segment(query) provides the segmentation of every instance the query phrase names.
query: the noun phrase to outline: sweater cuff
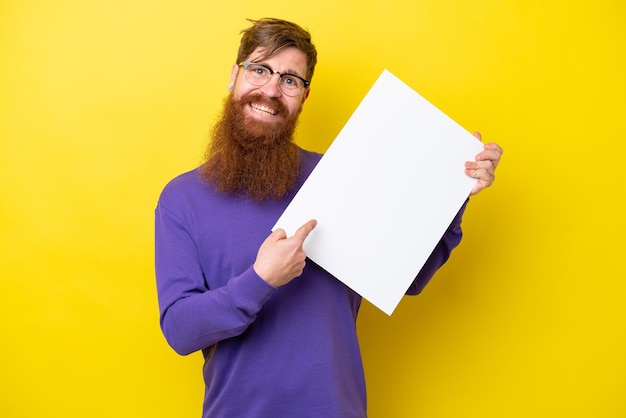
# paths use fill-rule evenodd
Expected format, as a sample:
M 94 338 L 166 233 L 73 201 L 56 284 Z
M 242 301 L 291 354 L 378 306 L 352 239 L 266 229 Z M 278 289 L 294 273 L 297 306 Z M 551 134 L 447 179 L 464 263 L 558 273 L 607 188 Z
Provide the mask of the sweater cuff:
M 231 295 L 236 306 L 243 309 L 248 312 L 258 312 L 264 304 L 272 295 L 277 289 L 262 279 L 254 270 L 252 265 L 240 275 L 230 280 L 228 284 L 231 289 Z

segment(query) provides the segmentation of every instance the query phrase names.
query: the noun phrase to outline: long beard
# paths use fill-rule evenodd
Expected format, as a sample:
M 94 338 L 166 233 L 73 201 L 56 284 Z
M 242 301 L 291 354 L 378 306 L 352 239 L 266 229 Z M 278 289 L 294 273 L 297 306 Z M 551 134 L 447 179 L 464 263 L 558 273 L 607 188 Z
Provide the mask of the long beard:
M 281 198 L 293 188 L 298 177 L 300 165 L 298 148 L 293 142 L 293 136 L 297 123 L 298 113 L 276 122 L 264 122 L 247 117 L 243 109 L 251 102 L 271 102 L 271 106 L 279 110 L 279 114 L 287 115 L 287 109 L 278 101 L 256 95 L 248 95 L 237 100 L 230 94 L 225 102 L 223 115 L 213 128 L 211 141 L 206 153 L 206 160 L 201 169 L 201 177 L 214 185 L 220 192 L 240 195 L 256 201 Z

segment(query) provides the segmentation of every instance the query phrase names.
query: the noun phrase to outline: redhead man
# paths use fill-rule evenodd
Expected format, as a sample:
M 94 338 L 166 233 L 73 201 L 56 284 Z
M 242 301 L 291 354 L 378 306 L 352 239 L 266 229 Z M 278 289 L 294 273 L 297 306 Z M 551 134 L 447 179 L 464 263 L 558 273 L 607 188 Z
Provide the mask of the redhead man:
M 244 30 L 236 62 L 232 65 L 229 91 L 221 118 L 215 125 L 204 163 L 199 167 L 172 180 L 162 192 L 156 210 L 156 270 L 161 327 L 168 342 L 182 356 L 202 349 L 205 360 L 203 371 L 205 388 L 203 417 L 332 418 L 362 418 L 367 416 L 365 383 L 355 323 L 362 298 L 312 262 L 306 262 L 302 244 L 317 223 L 312 219 L 289 238 L 282 229 L 270 233 L 272 227 L 322 156 L 302 149 L 292 141 L 297 121 L 308 95 L 318 55 L 308 32 L 296 24 L 278 19 L 260 19 Z M 418 294 L 460 242 L 462 207 L 407 293 Z M 478 180 L 472 195 L 491 185 L 502 151 L 497 144 L 487 144 L 474 161 L 466 163 L 465 173 Z

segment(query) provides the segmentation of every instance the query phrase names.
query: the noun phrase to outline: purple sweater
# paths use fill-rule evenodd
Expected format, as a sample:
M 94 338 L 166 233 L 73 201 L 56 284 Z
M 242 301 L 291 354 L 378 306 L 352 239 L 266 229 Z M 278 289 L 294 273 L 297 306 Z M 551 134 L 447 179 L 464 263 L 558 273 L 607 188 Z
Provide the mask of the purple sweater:
M 310 261 L 299 278 L 280 288 L 274 288 L 261 279 L 252 268 L 259 247 L 296 192 L 276 201 L 257 203 L 216 192 L 214 188 L 200 179 L 198 168 L 172 180 L 163 190 L 156 209 L 155 242 L 156 273 L 161 327 L 168 343 L 182 356 L 202 349 L 205 359 L 203 374 L 206 387 L 203 410 L 203 417 L 332 418 L 366 417 L 366 397 L 364 376 L 356 332 L 356 319 L 361 301 L 360 296 Z M 461 240 L 461 210 L 407 293 L 418 294 Z M 301 150 L 302 174 L 299 187 L 320 159 L 321 155 Z

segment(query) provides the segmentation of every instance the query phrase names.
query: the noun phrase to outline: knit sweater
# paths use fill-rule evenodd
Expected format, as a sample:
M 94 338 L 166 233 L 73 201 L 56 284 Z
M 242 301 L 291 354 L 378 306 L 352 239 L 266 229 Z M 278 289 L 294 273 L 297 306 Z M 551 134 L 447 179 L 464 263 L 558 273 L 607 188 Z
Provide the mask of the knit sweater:
M 362 297 L 309 260 L 301 276 L 278 288 L 268 285 L 252 268 L 259 247 L 299 188 L 321 158 L 319 154 L 301 150 L 301 173 L 297 187 L 280 200 L 256 202 L 234 195 L 220 193 L 210 184 L 199 178 L 199 168 L 174 178 L 162 191 L 155 213 L 155 257 L 161 328 L 168 342 L 182 356 L 202 349 L 205 359 L 203 373 L 205 388 L 203 417 L 272 418 L 296 417 L 301 418 L 362 418 L 366 416 L 366 396 L 364 376 L 356 332 L 356 320 Z M 461 210 L 444 235 L 407 293 L 418 294 L 461 239 Z

